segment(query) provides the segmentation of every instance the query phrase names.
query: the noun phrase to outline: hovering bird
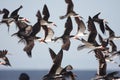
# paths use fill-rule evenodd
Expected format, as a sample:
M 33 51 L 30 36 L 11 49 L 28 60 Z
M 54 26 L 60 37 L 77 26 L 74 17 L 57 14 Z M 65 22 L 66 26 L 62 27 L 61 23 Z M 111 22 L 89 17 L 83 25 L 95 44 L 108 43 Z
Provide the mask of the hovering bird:
M 60 16 L 60 19 L 63 19 L 67 17 L 78 17 L 83 18 L 73 10 L 74 6 L 73 2 L 71 1 L 73 0 L 65 0 L 65 1 L 67 4 L 67 11 L 65 15 L 64 16 Z
M 3 62 L 1 60 L 0 63 L 1 65 L 10 66 L 11 66 L 11 65 L 8 58 L 5 56 L 6 57 L 2 58 Z
M 65 80 L 69 79 L 72 80 L 76 80 L 77 75 L 75 74 L 71 71 L 73 68 L 71 65 L 67 65 L 66 67 L 62 69 L 60 74 L 62 74 L 65 79 Z
M 107 47 L 109 42 L 108 38 L 107 40 L 104 40 L 100 34 L 98 34 L 98 38 L 100 43 L 100 46 L 96 41 L 95 43 L 97 47 L 95 49 L 99 49 L 105 53 L 106 54 L 108 54 L 109 50 L 109 47 Z M 89 53 L 92 51 L 94 51 L 94 48 L 93 50 L 89 51 Z M 90 41 L 92 41 L 91 39 Z M 93 41 L 93 43 L 94 43 L 94 42 Z
M 95 55 L 95 56 L 99 62 L 99 66 L 97 74 L 99 76 L 105 76 L 106 74 L 107 64 L 105 60 L 105 58 L 102 52 L 98 49 L 96 49 L 95 51 L 94 49 Z
M 71 43 L 69 38 L 74 36 L 70 36 L 70 34 L 73 28 L 72 23 L 72 21 L 70 17 L 68 17 L 65 24 L 65 30 L 62 36 L 58 37 L 55 38 L 54 41 L 58 41 L 56 40 L 61 39 L 63 40 L 62 49 L 68 51 Z
M 5 23 L 8 27 L 8 32 L 9 30 L 10 23 L 14 22 L 18 17 L 20 15 L 18 14 L 19 10 L 24 6 L 21 5 L 20 7 L 13 11 L 10 15 L 9 17 L 9 13 L 10 13 L 8 9 L 4 8 L 2 11 L 3 15 L 4 14 L 2 18 L 2 21 L 0 23 Z
M 20 39 L 19 43 L 20 42 L 24 42 L 26 46 L 25 46 L 23 50 L 26 52 L 29 57 L 32 57 L 32 50 L 34 46 L 34 40 L 37 40 L 41 38 L 39 37 L 37 37 L 36 34 L 41 30 L 41 26 L 39 20 L 39 16 L 37 16 L 38 13 L 37 11 L 36 17 L 37 17 L 37 21 L 33 26 L 31 25 L 26 24 L 24 21 L 27 21 L 23 19 L 23 20 L 21 23 L 19 20 L 20 24 L 21 25 L 17 25 L 19 26 L 19 31 L 18 32 L 13 34 L 12 36 L 15 35 L 17 35 Z
M 74 68 L 70 65 L 67 65 L 67 66 L 63 68 L 64 67 L 60 67 L 62 66 L 60 65 L 56 72 L 57 75 L 60 75 L 64 78 L 70 78 L 71 80 L 75 80 L 75 76 L 76 76 L 71 70 Z M 57 55 L 50 47 L 49 49 L 50 55 L 53 61 L 54 64 L 55 62 L 55 60 Z
M 109 35 L 108 39 L 111 40 L 115 40 L 120 39 L 120 36 L 116 36 L 113 30 L 106 24 L 105 25 L 106 28 L 105 28 L 109 33 Z
M 8 54 L 8 51 L 6 50 L 0 50 L 0 58 L 4 61 L 0 61 L 0 64 L 3 65 L 7 66 L 11 66 L 10 62 L 9 61 L 9 60 L 6 55 Z
M 87 33 L 85 33 L 86 29 L 85 23 L 83 22 L 84 21 L 79 18 L 79 17 L 75 17 L 75 20 L 78 26 L 76 36 L 75 34 L 75 38 L 78 38 L 82 36 L 87 36 Z
M 24 38 L 20 39 L 24 41 L 25 39 L 25 43 L 26 45 L 23 50 L 26 52 L 29 57 L 32 57 L 32 50 L 34 46 L 34 40 L 37 40 L 41 38 L 36 36 L 37 33 L 33 31 L 35 30 L 36 31 L 34 28 L 38 27 L 36 26 L 34 26 L 30 29 L 32 29 L 32 32 L 28 33 L 29 35 L 26 36 L 26 35 L 22 37 Z
M 19 31 L 19 32 L 15 34 L 20 38 L 19 42 L 24 42 L 26 46 L 25 46 L 23 50 L 26 52 L 29 57 L 32 57 L 32 52 L 31 52 L 34 46 L 34 40 L 38 39 L 38 38 L 34 36 L 30 36 L 30 33 L 29 35 L 25 34 L 24 30 L 23 32 Z
M 57 70 L 61 65 L 62 60 L 63 56 L 63 50 L 61 49 L 56 56 L 54 60 L 54 62 L 48 74 L 44 76 L 43 75 L 43 80 L 57 80 L 62 79 L 62 76 L 61 75 L 57 75 L 56 72 Z
M 99 15 L 102 13 L 100 12 L 98 13 L 94 16 L 93 17 L 93 21 L 98 23 L 100 27 L 100 31 L 101 30 L 104 35 L 105 33 L 105 28 L 104 23 L 106 23 L 108 22 L 103 19 L 99 18 Z
M 44 42 L 45 43 L 53 41 L 54 32 L 52 28 L 48 27 L 45 25 L 42 27 L 45 33 L 45 35 L 43 39 L 42 38 L 38 40 L 41 42 Z
M 98 42 L 97 44 L 96 37 L 98 33 L 95 26 L 93 19 L 89 16 L 88 21 L 88 31 L 90 32 L 88 38 L 87 42 L 86 40 L 82 38 L 81 41 L 81 42 L 85 44 L 82 45 L 80 44 L 77 49 L 77 50 L 81 50 L 85 48 L 89 48 L 92 49 L 90 52 L 96 49 L 107 50 L 105 49 L 109 50 L 108 49 L 106 46 L 108 45 L 108 40 L 106 41 L 105 42 L 99 33 L 99 39 L 101 43 L 99 46 Z
M 41 26 L 46 25 L 48 27 L 55 26 L 57 25 L 53 22 L 49 21 L 48 20 L 50 16 L 50 15 L 47 5 L 45 3 L 42 13 L 44 15 L 43 18 L 40 12 L 40 10 L 38 10 L 38 15 L 36 16 L 39 16 L 40 24 Z
M 87 42 L 85 39 L 81 38 L 81 42 L 85 44 L 82 45 L 80 44 L 77 49 L 77 50 L 81 50 L 85 48 L 96 49 L 96 48 L 100 48 L 103 47 L 99 45 L 96 41 L 97 31 L 94 23 L 91 17 L 89 16 L 88 20 L 89 18 L 88 23 L 88 30 L 90 31 Z

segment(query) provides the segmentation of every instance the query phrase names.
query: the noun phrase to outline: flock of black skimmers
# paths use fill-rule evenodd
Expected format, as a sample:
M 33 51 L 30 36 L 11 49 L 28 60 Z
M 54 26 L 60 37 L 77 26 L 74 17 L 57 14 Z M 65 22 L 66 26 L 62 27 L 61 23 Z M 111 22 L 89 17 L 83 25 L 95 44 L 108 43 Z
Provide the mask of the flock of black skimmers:
M 54 35 L 54 26 L 58 27 L 55 23 L 49 20 L 50 15 L 49 10 L 47 5 L 46 3 L 43 7 L 42 13 L 39 9 L 36 13 L 36 17 L 37 21 L 34 25 L 30 25 L 30 21 L 24 17 L 20 15 L 19 16 L 19 12 L 23 7 L 22 5 L 10 13 L 10 12 L 8 9 L 4 8 L 0 10 L 0 15 L 2 15 L 3 16 L 0 22 L 1 25 L 5 23 L 8 28 L 8 32 L 11 25 L 9 24 L 13 23 L 17 26 L 17 30 L 19 30 L 11 35 L 12 37 L 16 35 L 19 39 L 18 43 L 19 42 L 25 43 L 25 48 L 24 46 L 23 51 L 25 51 L 28 56 L 28 57 L 32 58 L 32 54 L 34 54 L 34 52 L 32 52 L 32 50 L 35 45 L 34 43 L 36 40 L 40 42 L 41 43 L 42 42 L 46 44 L 49 42 L 55 42 L 59 39 L 61 39 L 63 43 L 61 45 L 61 50 L 56 53 L 50 48 L 49 47 L 49 52 L 52 59 L 53 64 L 51 68 L 48 73 L 43 78 L 43 80 L 66 80 L 66 78 L 70 78 L 70 80 L 75 80 L 77 76 L 72 70 L 74 66 L 68 65 L 66 67 L 62 67 L 61 64 L 62 64 L 62 60 L 64 53 L 64 51 L 69 51 L 70 46 L 72 42 L 69 40 L 72 39 L 77 40 L 81 42 L 83 44 L 78 45 L 77 49 L 78 51 L 82 50 L 86 48 L 91 49 L 88 53 L 94 53 L 96 58 L 97 61 L 98 59 L 98 65 L 99 63 L 97 74 L 94 80 L 120 80 L 120 76 L 118 76 L 119 71 L 115 71 L 110 73 L 107 73 L 107 62 L 110 62 L 116 65 L 117 64 L 119 68 L 120 66 L 118 61 L 117 63 L 114 59 L 120 57 L 120 50 L 119 50 L 114 42 L 115 40 L 119 40 L 120 38 L 120 36 L 115 35 L 115 33 L 111 28 L 108 23 L 105 19 L 100 17 L 101 12 L 99 12 L 92 17 L 90 16 L 88 16 L 88 22 L 85 24 L 84 20 L 83 22 L 83 17 L 78 13 L 74 11 L 74 5 L 72 1 L 73 0 L 65 0 L 65 2 L 67 6 L 67 10 L 65 14 L 59 17 L 61 19 L 59 20 L 66 19 L 66 21 L 64 27 L 64 33 L 59 36 L 55 37 L 53 37 Z M 0 64 L 3 65 L 7 66 L 11 66 L 9 60 L 6 55 L 9 54 L 7 50 L 0 50 L 0 57 L 1 59 Z M 73 20 L 75 21 L 77 25 L 77 29 L 76 34 L 71 34 L 72 30 L 74 29 L 73 24 Z M 41 32 L 41 27 L 44 31 L 44 38 L 38 35 L 37 34 Z M 102 35 L 108 36 L 105 38 L 104 39 Z M 83 37 L 87 37 L 87 40 Z M 101 34 L 98 32 L 101 31 Z M 87 27 L 86 25 L 87 23 Z

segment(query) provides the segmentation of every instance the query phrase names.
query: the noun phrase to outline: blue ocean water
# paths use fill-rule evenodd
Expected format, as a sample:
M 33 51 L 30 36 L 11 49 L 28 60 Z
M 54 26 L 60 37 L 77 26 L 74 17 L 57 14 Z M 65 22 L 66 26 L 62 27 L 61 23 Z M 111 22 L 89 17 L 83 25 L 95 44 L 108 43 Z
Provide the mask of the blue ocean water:
M 18 79 L 21 73 L 27 73 L 29 75 L 30 79 L 31 80 L 42 80 L 42 77 L 48 73 L 48 70 L 0 70 L 0 80 L 20 80 Z M 96 72 L 96 70 L 74 70 L 76 71 L 72 71 L 77 75 L 76 80 L 92 80 L 93 77 L 94 79 Z
M 19 77 L 21 73 L 27 73 L 29 75 L 30 79 L 31 80 L 42 80 L 42 77 L 49 72 L 47 71 L 49 70 L 0 70 L 0 80 L 18 80 Z M 74 71 L 73 71 L 77 76 L 76 80 L 91 80 L 92 77 L 93 79 L 94 75 L 95 77 L 96 71 L 86 71 L 76 70 Z

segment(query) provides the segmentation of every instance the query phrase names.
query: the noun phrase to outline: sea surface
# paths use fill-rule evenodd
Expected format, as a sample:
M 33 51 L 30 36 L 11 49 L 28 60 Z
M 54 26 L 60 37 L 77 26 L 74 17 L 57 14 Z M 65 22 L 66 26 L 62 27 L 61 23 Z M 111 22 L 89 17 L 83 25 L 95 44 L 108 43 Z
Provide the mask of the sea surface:
M 42 80 L 42 77 L 49 72 L 47 71 L 49 70 L 0 70 L 0 80 L 20 80 L 18 79 L 21 73 L 27 73 L 29 75 L 30 79 L 31 80 Z M 87 71 L 80 70 L 77 70 L 73 71 L 77 76 L 76 80 L 91 80 L 94 76 L 95 78 L 96 71 L 94 70 L 87 70 L 89 71 L 85 70 Z

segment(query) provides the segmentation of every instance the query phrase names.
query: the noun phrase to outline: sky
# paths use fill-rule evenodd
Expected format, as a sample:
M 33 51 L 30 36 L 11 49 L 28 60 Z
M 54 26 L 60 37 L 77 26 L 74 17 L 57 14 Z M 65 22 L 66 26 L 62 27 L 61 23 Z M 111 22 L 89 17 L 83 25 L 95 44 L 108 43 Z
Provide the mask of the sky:
M 8 33 L 7 28 L 8 27 L 4 24 L 1 24 L 0 27 L 0 50 L 7 49 L 10 54 L 6 56 L 9 58 L 12 67 L 8 67 L 1 65 L 0 66 L 1 71 L 2 69 L 7 70 L 5 69 L 12 70 L 12 69 L 19 70 L 23 70 L 23 69 L 27 70 L 32 70 L 51 69 L 49 68 L 53 65 L 51 57 L 50 57 L 48 48 L 49 48 L 53 49 L 57 54 L 61 48 L 62 42 L 60 41 L 49 43 L 48 44 L 40 43 L 36 41 L 35 44 L 35 45 L 32 51 L 32 58 L 29 58 L 23 50 L 23 49 L 25 45 L 21 43 L 18 43 L 19 39 L 16 37 L 11 37 L 11 35 L 17 31 L 15 24 L 12 24 Z M 50 13 L 50 17 L 49 20 L 55 22 L 57 26 L 52 28 L 54 30 L 55 34 L 54 36 L 60 36 L 62 35 L 64 31 L 64 27 L 66 20 L 67 19 L 61 20 L 60 21 L 59 16 L 61 16 L 65 14 L 66 12 L 67 6 L 64 0 L 11 0 L 4 0 L 0 2 L 0 9 L 6 8 L 11 11 L 10 12 L 16 9 L 21 5 L 23 5 L 23 7 L 19 12 L 20 16 L 22 16 L 28 18 L 31 23 L 30 24 L 30 25 L 34 25 L 35 24 L 37 20 L 36 16 L 35 16 L 38 10 L 42 11 L 44 5 L 45 3 L 48 7 Z M 86 27 L 87 25 L 88 16 L 90 16 L 92 17 L 99 12 L 101 12 L 100 17 L 103 18 L 108 21 L 109 24 L 108 25 L 114 30 L 116 35 L 120 35 L 120 25 L 119 23 L 120 13 L 119 9 L 120 5 L 120 0 L 73 0 L 74 6 L 74 10 L 83 17 L 83 22 L 84 20 Z M 91 49 L 86 49 L 79 51 L 77 51 L 77 48 L 80 43 L 82 42 L 71 39 L 71 45 L 69 51 L 64 51 L 64 54 L 62 62 L 62 67 L 64 67 L 69 64 L 73 66 L 74 69 L 85 70 L 96 70 L 98 67 L 98 62 L 95 57 L 93 53 L 88 54 L 88 51 Z M 112 63 L 108 63 L 108 69 L 118 70 L 119 69 L 117 65 L 113 65 Z M 72 20 L 74 29 L 71 34 L 75 34 L 77 29 L 77 26 L 73 18 Z M 119 41 L 115 41 L 116 46 L 117 45 L 119 51 L 120 47 L 119 45 L 120 43 Z M 41 31 L 36 35 L 40 36 L 39 35 L 44 37 L 43 31 Z M 2 17 L 2 15 L 1 14 L 0 17 L 0 21 Z M 83 37 L 86 38 L 88 37 Z

